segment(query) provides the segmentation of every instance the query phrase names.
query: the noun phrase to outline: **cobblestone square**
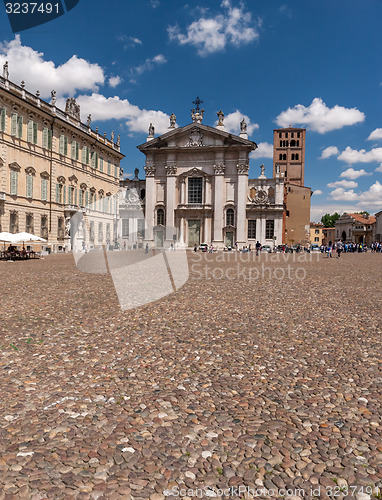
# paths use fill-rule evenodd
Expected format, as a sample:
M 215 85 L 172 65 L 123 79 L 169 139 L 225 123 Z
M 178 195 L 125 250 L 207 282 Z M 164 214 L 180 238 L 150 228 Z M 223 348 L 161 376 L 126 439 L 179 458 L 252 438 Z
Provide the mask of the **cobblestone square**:
M 277 263 L 268 254 L 246 261 L 232 253 L 205 254 L 189 252 L 190 280 L 178 291 L 160 300 L 122 313 L 110 274 L 88 274 L 77 269 L 72 255 L 51 255 L 42 260 L 19 262 L 0 262 L 1 283 L 0 330 L 0 500 L 17 499 L 117 499 L 154 500 L 197 497 L 244 498 L 278 498 L 290 496 L 305 498 L 379 498 L 378 487 L 382 486 L 381 396 L 382 319 L 382 254 L 343 254 L 340 259 L 309 254 L 299 261 L 295 255 L 280 255 Z

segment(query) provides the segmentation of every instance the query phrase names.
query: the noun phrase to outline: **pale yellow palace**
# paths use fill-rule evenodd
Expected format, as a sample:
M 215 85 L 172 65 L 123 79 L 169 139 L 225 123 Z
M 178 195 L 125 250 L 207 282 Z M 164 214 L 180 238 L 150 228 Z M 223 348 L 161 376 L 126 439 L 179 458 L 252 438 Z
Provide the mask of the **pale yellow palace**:
M 0 230 L 14 233 L 24 231 L 40 236 L 47 240 L 46 248 L 51 251 L 68 251 L 72 248 L 70 224 L 71 218 L 75 213 L 81 212 L 85 215 L 90 208 L 95 217 L 84 229 L 83 245 L 90 249 L 106 244 L 113 244 L 116 238 L 117 216 L 117 196 L 119 187 L 121 154 L 119 136 L 115 142 L 113 132 L 110 140 L 90 128 L 91 118 L 89 114 L 86 125 L 81 122 L 79 107 L 74 99 L 67 99 L 65 112 L 56 107 L 56 96 L 53 90 L 50 103 L 43 101 L 38 92 L 34 95 L 25 90 L 24 82 L 19 87 L 8 79 L 8 68 L 6 64 L 0 79 Z

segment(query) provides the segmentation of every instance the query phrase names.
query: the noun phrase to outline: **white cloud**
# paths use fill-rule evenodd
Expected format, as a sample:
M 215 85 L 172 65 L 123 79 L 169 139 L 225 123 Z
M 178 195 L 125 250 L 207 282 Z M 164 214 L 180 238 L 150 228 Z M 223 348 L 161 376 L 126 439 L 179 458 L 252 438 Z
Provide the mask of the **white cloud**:
M 382 172 L 382 164 L 380 164 L 375 170 L 375 172 Z
M 330 183 L 327 184 L 327 187 L 332 188 L 342 187 L 345 188 L 353 188 L 358 187 L 358 183 L 354 181 L 350 180 L 351 181 L 345 180 L 339 180 L 341 181 L 337 181 Z
M 243 4 L 238 7 L 232 7 L 230 0 L 223 0 L 221 6 L 224 12 L 213 17 L 202 17 L 190 24 L 187 28 L 186 35 L 181 33 L 178 26 L 172 26 L 168 27 L 168 32 L 170 40 L 178 41 L 180 45 L 184 45 L 189 44 L 195 46 L 199 55 L 204 56 L 223 50 L 228 45 L 238 46 L 248 44 L 259 37 L 258 29 L 260 22 L 256 24 L 252 21 L 251 13 L 244 11 Z
M 322 151 L 322 153 L 320 159 L 326 159 L 332 156 L 335 156 L 339 154 L 339 151 L 337 147 L 335 146 L 331 146 L 326 148 Z
M 117 36 L 117 40 L 123 44 L 123 49 L 126 50 L 133 47 L 137 45 L 142 45 L 142 41 L 136 37 L 124 35 L 125 34 L 121 34 Z
M 316 190 L 311 194 L 316 195 L 321 195 L 324 193 L 320 190 Z
M 354 168 L 348 168 L 347 170 L 343 171 L 340 175 L 340 177 L 351 179 L 353 180 L 358 178 L 359 177 L 367 175 L 372 175 L 372 174 L 367 172 L 363 169 L 357 170 L 352 169 Z
M 277 124 L 281 127 L 286 127 L 291 124 L 307 127 L 308 129 L 322 134 L 333 130 L 340 129 L 348 125 L 352 125 L 356 123 L 363 122 L 366 115 L 355 108 L 345 108 L 338 105 L 330 108 L 325 104 L 321 98 L 314 98 L 309 107 L 299 104 L 292 108 L 289 108 L 278 115 L 276 119 Z
M 347 191 L 343 188 L 339 187 L 330 193 L 330 195 L 334 200 L 353 201 L 357 201 L 357 207 L 363 207 L 378 206 L 382 204 L 382 185 L 378 180 L 372 185 L 370 186 L 368 190 L 360 193 L 355 193 L 353 189 Z
M 94 93 L 91 95 L 82 95 L 77 98 L 77 102 L 81 107 L 81 113 L 85 116 L 91 112 L 93 121 L 103 121 L 111 119 L 126 120 L 126 124 L 130 132 L 148 133 L 149 124 L 153 123 L 157 135 L 168 131 L 169 123 L 169 116 L 161 111 L 140 109 L 138 106 L 132 104 L 126 99 L 121 99 L 117 96 L 107 98 L 106 96 Z
M 382 162 L 382 148 L 374 148 L 367 152 L 365 149 L 358 150 L 354 150 L 348 146 L 338 157 L 338 159 L 350 164 L 355 163 L 363 163 L 378 162 Z
M 0 44 L 0 67 L 7 61 L 9 62 L 9 72 L 11 81 L 19 84 L 23 79 L 26 83 L 26 88 L 32 92 L 39 90 L 42 98 L 49 98 L 52 90 L 56 90 L 57 96 L 66 95 L 74 96 L 77 91 L 87 91 L 85 90 L 97 91 L 99 85 L 104 85 L 105 77 L 103 69 L 97 64 L 91 63 L 74 55 L 67 61 L 57 67 L 53 61 L 48 61 L 44 59 L 44 54 L 36 51 L 30 47 L 21 44 L 20 35 L 16 35 L 12 41 Z
M 251 123 L 250 118 L 246 115 L 242 114 L 238 109 L 236 111 L 225 116 L 224 121 L 224 127 L 226 132 L 227 132 L 239 135 L 240 131 L 240 124 L 243 118 L 244 118 L 247 124 L 247 132 L 249 136 L 260 126 L 256 123 Z M 216 121 L 215 126 L 217 125 L 218 121 Z
M 266 142 L 263 142 L 258 144 L 258 148 L 253 152 L 250 155 L 251 158 L 273 158 L 273 145 Z
M 382 139 L 382 128 L 377 128 L 371 133 L 367 139 L 368 140 L 378 140 Z
M 348 212 L 352 213 L 353 212 L 358 211 L 356 205 L 352 205 L 340 203 L 330 203 L 326 204 L 321 204 L 316 206 L 311 204 L 310 217 L 311 221 L 317 222 L 321 222 L 321 217 L 327 213 L 332 214 L 336 212 L 340 214 L 345 213 L 343 212 Z
M 119 85 L 122 81 L 121 77 L 117 76 L 113 76 L 115 77 L 110 77 L 108 81 L 110 87 L 114 88 Z
M 132 69 L 132 73 L 133 77 L 138 76 L 144 73 L 145 72 L 153 70 L 156 65 L 160 65 L 166 63 L 167 61 L 164 55 L 163 54 L 159 54 L 152 58 L 147 58 L 144 63 Z

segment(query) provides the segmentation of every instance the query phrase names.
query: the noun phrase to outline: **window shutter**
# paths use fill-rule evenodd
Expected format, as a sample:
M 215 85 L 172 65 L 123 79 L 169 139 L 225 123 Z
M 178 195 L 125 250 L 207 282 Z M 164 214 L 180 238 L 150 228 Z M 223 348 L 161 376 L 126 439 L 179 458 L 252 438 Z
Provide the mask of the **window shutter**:
M 95 168 L 95 153 L 93 152 L 91 152 L 91 167 L 94 168 Z
M 75 188 L 74 203 L 76 206 L 77 204 L 77 188 Z
M 99 162 L 100 172 L 103 172 L 103 159 L 104 158 L 100 157 Z
M 11 134 L 12 136 L 16 136 L 17 134 L 17 121 L 18 115 L 15 113 L 13 113 L 11 119 Z
M 71 146 L 71 158 L 74 159 L 75 159 L 75 147 L 76 141 L 72 141 Z
M 59 144 L 59 154 L 63 155 L 64 153 L 64 136 L 62 135 L 60 135 Z
M 81 161 L 84 165 L 86 161 L 86 146 L 84 146 L 82 148 L 81 157 Z
M 23 128 L 23 118 L 24 117 L 20 116 L 18 118 L 18 137 L 21 138 L 22 138 Z
M 50 128 L 48 131 L 48 147 L 51 151 L 52 147 L 52 131 Z
M 81 189 L 79 192 L 79 205 L 82 206 L 83 206 L 83 192 Z
M 39 124 L 35 123 L 33 125 L 33 140 L 34 144 L 37 144 L 38 138 L 38 125 Z
M 32 198 L 33 196 L 33 176 L 31 175 L 27 175 L 26 190 L 26 194 L 27 198 Z
M 63 189 L 63 204 L 66 204 L 66 187 L 64 184 Z
M 64 136 L 64 155 L 67 155 L 68 151 L 68 140 L 66 136 Z
M 110 161 L 108 161 L 108 165 L 107 170 L 108 175 L 112 174 L 111 173 L 111 166 Z
M 47 199 L 47 179 L 41 179 L 41 199 L 42 201 L 46 201 Z
M 10 175 L 10 194 L 13 195 L 17 195 L 17 172 L 13 170 L 11 170 Z
M 60 184 L 56 183 L 56 203 L 59 203 L 60 199 L 59 201 L 59 185 Z
M 76 140 L 76 158 L 78 161 L 79 157 L 79 144 Z
M 90 151 L 88 147 L 86 147 L 86 163 L 88 166 L 89 162 L 89 153 Z
M 85 200 L 85 206 L 88 206 L 88 191 L 86 191 Z
M 96 151 L 95 156 L 95 168 L 98 169 L 98 154 Z
M 46 149 L 48 148 L 48 128 L 43 128 L 42 135 L 42 147 Z
M 27 124 L 27 141 L 31 143 L 33 140 L 33 121 L 29 120 Z
M 6 112 L 5 108 L 1 108 L 1 114 L 0 129 L 1 131 L 5 131 L 6 121 Z

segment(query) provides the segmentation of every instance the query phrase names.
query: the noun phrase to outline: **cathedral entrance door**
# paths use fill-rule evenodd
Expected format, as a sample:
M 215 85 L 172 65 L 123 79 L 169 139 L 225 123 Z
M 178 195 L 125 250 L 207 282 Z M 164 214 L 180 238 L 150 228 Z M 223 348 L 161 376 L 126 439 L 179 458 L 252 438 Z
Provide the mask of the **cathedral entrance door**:
M 155 247 L 160 248 L 162 248 L 164 243 L 164 231 L 162 230 L 159 230 L 155 231 Z
M 232 248 L 234 243 L 233 240 L 233 232 L 226 232 L 225 245 Z
M 199 246 L 200 242 L 200 227 L 201 225 L 200 220 L 188 220 L 188 247 L 194 247 L 195 244 Z

